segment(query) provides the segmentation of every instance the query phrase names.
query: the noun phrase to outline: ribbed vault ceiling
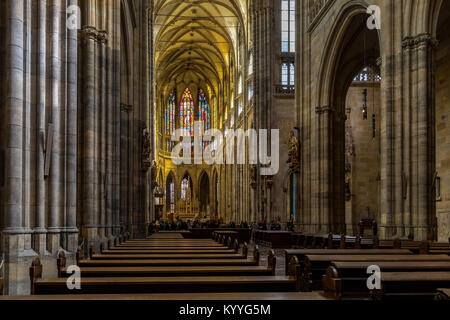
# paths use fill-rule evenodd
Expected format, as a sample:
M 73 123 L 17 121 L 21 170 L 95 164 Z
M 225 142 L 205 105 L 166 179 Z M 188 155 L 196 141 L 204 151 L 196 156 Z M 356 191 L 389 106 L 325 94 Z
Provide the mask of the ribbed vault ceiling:
M 236 40 L 239 30 L 244 24 L 244 9 L 241 5 L 241 0 L 158 0 L 155 9 L 155 57 L 158 88 L 164 91 L 168 83 L 175 79 L 179 82 L 201 81 L 208 84 L 215 93 L 222 82 L 235 50 L 236 46 Z

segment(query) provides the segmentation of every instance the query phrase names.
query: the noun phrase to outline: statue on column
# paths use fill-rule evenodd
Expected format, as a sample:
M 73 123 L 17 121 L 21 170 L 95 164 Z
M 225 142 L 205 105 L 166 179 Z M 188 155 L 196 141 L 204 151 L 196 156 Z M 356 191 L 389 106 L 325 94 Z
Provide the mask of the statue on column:
M 299 173 L 300 171 L 299 150 L 299 141 L 293 130 L 290 133 L 289 141 L 288 160 L 287 162 L 290 168 L 293 173 Z

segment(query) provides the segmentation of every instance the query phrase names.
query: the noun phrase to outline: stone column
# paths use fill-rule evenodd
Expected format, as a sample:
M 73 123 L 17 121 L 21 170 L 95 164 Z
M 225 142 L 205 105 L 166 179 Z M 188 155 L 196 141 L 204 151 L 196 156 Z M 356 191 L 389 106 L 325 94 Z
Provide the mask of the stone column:
M 411 127 L 410 131 L 411 151 L 410 159 L 411 167 L 410 176 L 411 174 L 411 194 L 408 194 L 408 198 L 411 197 L 411 230 L 416 240 L 425 240 L 430 234 L 430 226 L 432 211 L 432 181 L 433 177 L 432 152 L 431 132 L 432 128 L 433 91 L 432 67 L 433 51 L 436 45 L 436 41 L 428 34 L 422 34 L 415 37 L 404 39 L 403 44 L 404 55 L 407 55 L 410 71 L 412 104 L 411 113 Z
M 36 213 L 34 235 L 34 247 L 37 252 L 44 254 L 46 250 L 46 237 L 47 232 L 46 225 L 46 218 L 48 205 L 47 202 L 48 185 L 44 177 L 45 155 L 45 143 L 47 136 L 47 118 L 46 95 L 47 81 L 46 77 L 47 69 L 47 61 L 46 57 L 47 47 L 47 0 L 40 0 L 38 4 L 38 10 L 39 14 L 38 21 L 38 64 L 37 79 L 36 102 L 36 116 L 37 122 L 36 147 Z
M 51 157 L 50 174 L 49 178 L 50 188 L 50 211 L 48 225 L 48 229 L 47 246 L 50 253 L 55 254 L 60 247 L 60 237 L 62 217 L 64 193 L 64 152 L 65 132 L 64 128 L 65 116 L 64 104 L 65 94 L 61 88 L 64 88 L 65 82 L 63 78 L 64 73 L 60 66 L 64 63 L 63 51 L 60 40 L 60 33 L 65 34 L 65 25 L 61 23 L 61 14 L 62 4 L 61 0 L 54 0 L 50 10 L 51 32 L 50 38 L 51 62 L 49 66 L 51 76 L 50 87 L 51 122 L 53 127 L 53 140 L 50 157 Z
M 320 185 L 321 185 L 320 196 L 321 200 L 320 221 L 320 233 L 327 233 L 331 231 L 330 220 L 330 210 L 331 190 L 332 172 L 330 159 L 331 155 L 330 149 L 331 147 L 331 138 L 330 134 L 332 133 L 330 119 L 332 110 L 329 106 L 325 106 L 320 109 L 320 144 L 321 148 L 320 163 L 321 180 Z
M 95 95 L 96 81 L 95 77 L 96 59 L 96 47 L 97 31 L 95 27 L 91 26 L 84 26 L 82 30 L 83 44 L 83 77 L 82 84 L 83 114 L 82 119 L 84 124 L 83 129 L 83 155 L 82 159 L 83 163 L 83 184 L 82 189 L 83 195 L 82 199 L 83 229 L 83 235 L 88 240 L 92 240 L 97 233 L 97 224 L 94 205 L 95 189 L 95 183 L 97 176 L 95 170 L 95 112 L 96 106 Z

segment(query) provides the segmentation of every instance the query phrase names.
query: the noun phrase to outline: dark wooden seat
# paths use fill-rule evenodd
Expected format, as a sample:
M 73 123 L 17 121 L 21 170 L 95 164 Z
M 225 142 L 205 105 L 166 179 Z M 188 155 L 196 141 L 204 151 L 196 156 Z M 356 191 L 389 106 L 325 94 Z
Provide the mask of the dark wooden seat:
M 368 278 L 367 269 L 372 263 L 356 262 L 332 262 L 323 276 L 322 283 L 325 296 L 333 299 L 352 298 L 367 298 L 370 293 L 366 283 Z M 399 262 L 392 262 L 378 262 L 374 263 L 379 267 L 382 273 L 381 278 L 387 272 L 450 272 L 450 262 L 409 262 L 405 261 Z
M 252 260 L 244 259 L 212 259 L 206 256 L 202 259 L 189 259 L 185 258 L 181 259 L 155 259 L 147 260 L 143 259 L 131 260 L 122 259 L 118 260 L 84 260 L 82 254 L 81 248 L 78 249 L 77 256 L 77 265 L 81 267 L 94 266 L 100 267 L 107 266 L 148 266 L 146 267 L 155 266 L 199 266 L 252 266 L 259 265 L 260 261 L 260 252 L 258 247 L 256 246 L 254 251 Z M 247 250 L 247 244 L 244 244 L 243 251 L 243 255 L 248 255 Z
M 143 277 L 166 276 L 210 276 L 214 275 L 221 276 L 254 276 L 258 275 L 262 276 L 271 275 L 275 275 L 276 261 L 272 252 L 268 259 L 268 266 L 264 267 L 255 265 L 245 265 L 231 266 L 221 265 L 209 266 L 205 265 L 185 266 L 178 264 L 170 266 L 108 266 L 81 266 L 81 277 Z M 66 257 L 64 251 L 61 251 L 58 256 L 57 263 L 58 277 L 68 277 L 66 265 Z
M 397 262 L 402 261 L 422 262 L 442 261 L 446 262 L 450 261 L 450 257 L 446 255 L 306 255 L 303 263 L 301 263 L 301 289 L 307 291 L 322 290 L 322 277 L 332 262 L 348 262 L 346 261 L 362 262 L 371 264 L 375 264 L 387 261 Z
M 450 272 L 383 272 L 381 279 L 381 290 L 372 290 L 370 298 L 379 300 L 416 299 L 421 300 L 428 299 L 433 300 L 439 287 L 450 287 Z
M 450 289 L 448 288 L 439 288 L 435 296 L 434 300 L 439 301 L 446 301 L 450 300 Z
M 223 300 L 221 301 L 243 300 L 252 301 L 275 300 L 285 301 L 294 300 L 327 300 L 320 292 L 249 292 L 234 292 L 232 293 L 178 293 L 172 294 L 168 293 L 162 294 L 110 294 L 106 295 L 102 294 L 93 294 L 89 295 L 81 294 L 47 295 L 17 296 L 10 296 L 0 297 L 0 300 L 14 301 L 19 300 L 35 300 L 39 301 L 54 300 L 109 300 L 147 300 L 151 301 L 156 300 L 162 300 L 166 301 L 170 300 L 193 301 L 206 301 L 210 300 L 215 301 Z
M 273 248 L 290 248 L 292 240 L 292 232 L 286 231 L 263 230 L 258 230 L 255 235 L 257 243 L 260 243 L 266 246 Z
M 290 268 L 291 272 L 288 276 L 276 277 L 278 276 L 205 276 L 193 277 L 189 276 L 173 277 L 81 277 L 81 288 L 75 292 L 81 294 L 101 294 L 154 293 L 229 292 L 293 292 L 298 291 L 299 266 L 295 265 Z M 39 258 L 35 258 L 30 269 L 31 289 L 31 294 L 67 294 L 74 293 L 67 286 L 66 279 L 62 278 L 54 279 L 42 279 L 42 265 Z M 271 268 L 275 269 L 276 261 L 275 255 L 272 251 L 268 261 Z
M 286 275 L 288 272 L 288 266 L 291 256 L 296 256 L 300 262 L 301 265 L 304 260 L 306 255 L 369 255 L 403 255 L 407 254 L 411 256 L 412 252 L 405 249 L 367 249 L 288 249 L 284 250 L 285 256 L 285 269 Z
M 147 254 L 147 255 L 152 254 L 185 254 L 183 253 L 190 254 L 232 254 L 236 251 L 232 249 L 224 249 L 216 250 L 218 249 L 213 250 L 209 249 L 192 249 L 187 250 L 184 248 L 170 249 L 158 248 L 156 249 L 137 249 L 121 250 L 117 250 L 111 249 L 102 251 L 102 254 Z
M 156 259 L 209 259 L 246 259 L 247 257 L 243 255 L 239 254 L 195 254 L 187 253 L 173 254 L 167 253 L 169 254 L 95 254 L 91 256 L 92 261 L 93 260 L 134 260 L 143 259 L 147 260 Z

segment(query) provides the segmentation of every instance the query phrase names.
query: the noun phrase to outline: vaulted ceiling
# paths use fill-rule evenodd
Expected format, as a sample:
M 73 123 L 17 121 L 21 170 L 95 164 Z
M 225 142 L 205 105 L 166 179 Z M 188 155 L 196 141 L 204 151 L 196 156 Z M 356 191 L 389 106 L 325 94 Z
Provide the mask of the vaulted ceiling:
M 156 78 L 159 89 L 166 93 L 165 87 L 174 80 L 187 83 L 200 81 L 208 84 L 215 94 L 224 80 L 224 76 L 235 54 L 237 37 L 245 24 L 245 0 L 158 0 L 155 6 L 154 34 L 155 44 L 155 56 Z

